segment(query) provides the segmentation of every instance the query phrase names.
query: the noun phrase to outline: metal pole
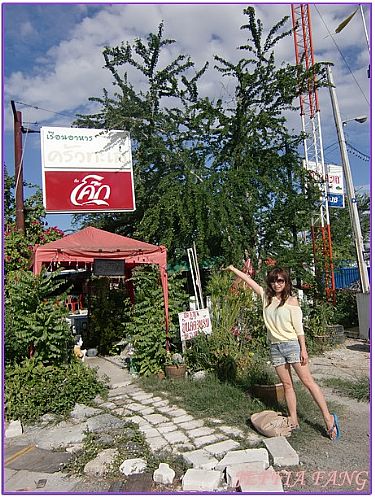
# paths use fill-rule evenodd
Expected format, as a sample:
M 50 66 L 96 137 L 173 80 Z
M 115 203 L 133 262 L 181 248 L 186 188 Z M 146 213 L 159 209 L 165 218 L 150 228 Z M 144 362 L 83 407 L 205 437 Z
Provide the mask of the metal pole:
M 368 35 L 365 19 L 363 9 L 361 4 L 359 5 L 362 19 L 365 35 L 368 48 L 369 52 L 370 52 L 369 36 Z
M 22 148 L 22 113 L 16 110 L 15 102 L 11 100 L 11 104 L 14 118 L 14 145 L 15 167 L 15 198 L 16 220 L 16 229 L 22 233 L 25 233 L 24 212 L 23 180 L 23 171 Z
M 336 92 L 333 79 L 331 67 L 327 64 L 326 67 L 328 83 L 335 122 L 338 138 L 343 166 L 348 197 L 348 204 L 355 244 L 362 292 L 367 294 L 370 290 L 369 278 L 368 276 L 367 267 L 364 258 L 364 247 L 355 193 L 352 178 L 349 160 L 338 103 Z

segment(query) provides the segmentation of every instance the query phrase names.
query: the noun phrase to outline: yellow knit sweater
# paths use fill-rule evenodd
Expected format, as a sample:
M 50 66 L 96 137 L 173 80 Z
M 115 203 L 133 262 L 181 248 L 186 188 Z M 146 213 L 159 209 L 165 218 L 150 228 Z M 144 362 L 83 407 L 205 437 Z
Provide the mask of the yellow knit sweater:
M 263 308 L 263 316 L 267 330 L 267 334 L 268 340 L 272 343 L 276 343 L 293 340 L 298 340 L 298 335 L 304 335 L 302 316 L 302 311 L 300 307 L 295 305 L 291 305 L 286 303 L 283 306 L 279 307 L 279 300 L 274 297 L 271 302 L 271 303 L 267 308 L 267 298 L 264 290 L 262 294 Z

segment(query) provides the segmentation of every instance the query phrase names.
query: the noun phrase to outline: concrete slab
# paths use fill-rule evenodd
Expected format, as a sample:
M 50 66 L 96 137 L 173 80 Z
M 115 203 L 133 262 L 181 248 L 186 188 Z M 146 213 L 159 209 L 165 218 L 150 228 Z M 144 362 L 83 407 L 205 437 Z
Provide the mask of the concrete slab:
M 20 455 L 15 454 L 7 459 L 11 462 L 5 462 L 6 466 L 14 470 L 23 470 L 47 473 L 54 473 L 60 471 L 65 464 L 73 457 L 73 454 L 62 451 L 50 451 L 35 447 L 30 450 L 22 454 L 22 451 L 19 452 Z
M 96 356 L 97 357 L 92 357 L 86 358 L 85 364 L 90 367 L 97 368 L 99 378 L 105 381 L 109 379 L 108 383 L 110 388 L 115 389 L 124 387 L 132 383 L 133 379 L 129 372 L 126 370 L 104 358 Z
M 269 492 L 278 493 L 282 493 L 284 492 L 282 483 L 281 478 L 275 471 L 272 467 L 270 467 L 262 472 L 256 473 L 258 472 L 247 473 L 240 475 L 239 480 L 239 484 L 238 488 L 241 492 L 248 493 L 262 492 L 263 493 Z
M 189 414 L 183 409 L 179 409 L 179 408 L 177 409 L 170 409 L 168 413 L 168 415 L 174 418 L 177 418 L 182 416 L 186 416 Z M 159 410 L 161 410 L 160 408 Z
M 287 438 L 280 436 L 282 437 L 275 437 L 264 439 L 263 441 L 266 447 L 272 456 L 274 465 L 281 466 L 291 466 L 299 464 L 299 457 L 296 451 L 292 447 L 286 439 Z
M 209 453 L 203 449 L 199 449 L 194 451 L 193 451 L 182 454 L 184 461 L 188 464 L 193 466 L 193 468 L 199 469 L 212 470 L 219 461 Z
M 268 451 L 264 448 L 260 448 L 258 449 L 249 449 L 233 451 L 229 451 L 219 463 L 215 468 L 216 470 L 223 471 L 227 466 L 235 464 L 245 463 L 258 461 L 262 462 L 263 460 L 267 468 L 269 465 L 269 458 Z
M 189 436 L 194 438 L 198 438 L 198 437 L 211 435 L 216 432 L 215 431 L 214 429 L 206 427 L 199 427 L 201 428 L 191 429 L 189 432 Z
M 221 480 L 221 474 L 219 471 L 195 469 L 188 469 L 183 477 L 182 482 L 182 491 L 201 491 L 206 492 L 218 490 Z
M 198 448 L 211 444 L 220 440 L 220 438 L 224 438 L 224 436 L 216 435 L 218 434 L 214 434 L 212 435 L 204 436 L 197 438 L 193 439 L 193 442 Z
M 223 456 L 230 451 L 232 451 L 240 446 L 240 443 L 236 441 L 230 439 L 228 440 L 222 441 L 217 443 L 205 446 L 205 450 L 211 454 L 219 458 Z
M 179 424 L 189 422 L 194 420 L 193 416 L 189 415 L 182 415 L 184 416 L 175 417 L 173 420 L 174 423 Z
M 225 425 L 219 426 L 219 428 L 223 433 L 224 433 L 229 436 L 233 437 L 237 437 L 239 438 L 244 437 L 244 431 L 237 428 Z
M 145 420 L 153 425 L 155 425 L 167 422 L 169 421 L 169 418 L 166 417 L 160 414 L 151 414 L 149 415 L 144 415 L 144 418 Z
M 171 444 L 182 443 L 188 443 L 189 441 L 188 437 L 181 431 L 177 430 L 176 431 L 164 433 L 163 435 L 167 441 Z
M 231 465 L 226 467 L 226 479 L 228 486 L 235 488 L 237 487 L 240 478 L 246 478 L 250 474 L 263 472 L 266 469 L 264 461 L 262 462 L 257 462 L 237 464 Z
M 159 436 L 160 437 L 155 437 L 148 439 L 147 438 L 147 443 L 148 443 L 152 451 L 156 452 L 157 451 L 163 449 L 167 449 L 165 448 L 169 447 L 168 442 L 163 437 Z
M 175 431 L 177 427 L 174 423 L 170 422 L 166 422 L 168 423 L 159 424 L 157 428 L 160 433 L 167 433 L 173 431 Z
M 73 477 L 68 477 L 60 472 L 51 474 L 40 472 L 35 472 L 24 470 L 20 470 L 5 482 L 4 489 L 5 492 L 16 492 L 27 491 L 40 493 L 40 489 L 37 488 L 37 482 L 41 480 L 47 480 L 42 490 L 44 492 L 52 492 L 69 493 L 73 491 L 80 482 L 81 479 Z
M 191 421 L 178 424 L 180 428 L 187 430 L 192 430 L 198 428 L 200 428 L 204 426 L 204 421 L 200 420 L 193 420 L 195 421 Z

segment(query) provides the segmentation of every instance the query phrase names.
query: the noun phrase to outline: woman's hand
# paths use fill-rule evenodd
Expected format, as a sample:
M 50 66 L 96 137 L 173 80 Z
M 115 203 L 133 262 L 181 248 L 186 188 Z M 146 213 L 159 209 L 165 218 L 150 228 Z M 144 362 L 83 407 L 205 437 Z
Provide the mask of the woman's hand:
M 300 362 L 302 366 L 306 365 L 308 362 L 308 354 L 306 348 L 301 348 L 300 358 Z

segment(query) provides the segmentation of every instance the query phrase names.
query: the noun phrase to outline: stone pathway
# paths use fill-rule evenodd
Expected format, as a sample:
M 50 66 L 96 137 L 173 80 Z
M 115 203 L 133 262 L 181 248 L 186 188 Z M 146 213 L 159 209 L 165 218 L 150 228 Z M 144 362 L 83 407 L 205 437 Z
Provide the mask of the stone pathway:
M 264 439 L 251 429 L 242 430 L 213 418 L 197 419 L 169 401 L 167 393 L 161 396 L 146 392 L 138 386 L 127 370 L 122 369 L 111 360 L 95 357 L 87 361 L 88 366 L 97 368 L 99 376 L 109 378 L 109 393 L 106 401 L 98 397 L 95 401 L 97 407 L 93 408 L 77 403 L 70 418 L 52 426 L 47 415 L 41 427 L 30 427 L 20 436 L 13 438 L 15 444 L 34 444 L 40 449 L 49 450 L 62 449 L 71 454 L 81 449 L 86 432 L 105 433 L 112 429 L 122 428 L 129 422 L 135 423 L 143 434 L 152 451 L 168 451 L 181 456 L 190 468 L 182 479 L 182 490 L 208 491 L 227 490 L 229 485 L 240 488 L 242 478 L 242 487 L 249 492 L 254 485 L 254 491 L 283 491 L 280 478 L 269 465 L 268 451 L 264 448 L 253 448 L 260 445 Z M 103 476 L 106 467 L 116 455 L 116 450 L 106 449 L 87 465 L 85 472 L 94 476 Z M 259 488 L 259 473 L 271 483 L 264 486 L 263 490 Z M 258 475 L 254 484 L 249 479 L 249 473 Z M 157 478 L 163 479 L 163 471 L 161 467 Z M 273 458 L 282 456 L 269 451 Z M 129 460 L 129 464 L 139 464 L 139 461 Z M 299 457 L 296 453 L 293 464 Z

